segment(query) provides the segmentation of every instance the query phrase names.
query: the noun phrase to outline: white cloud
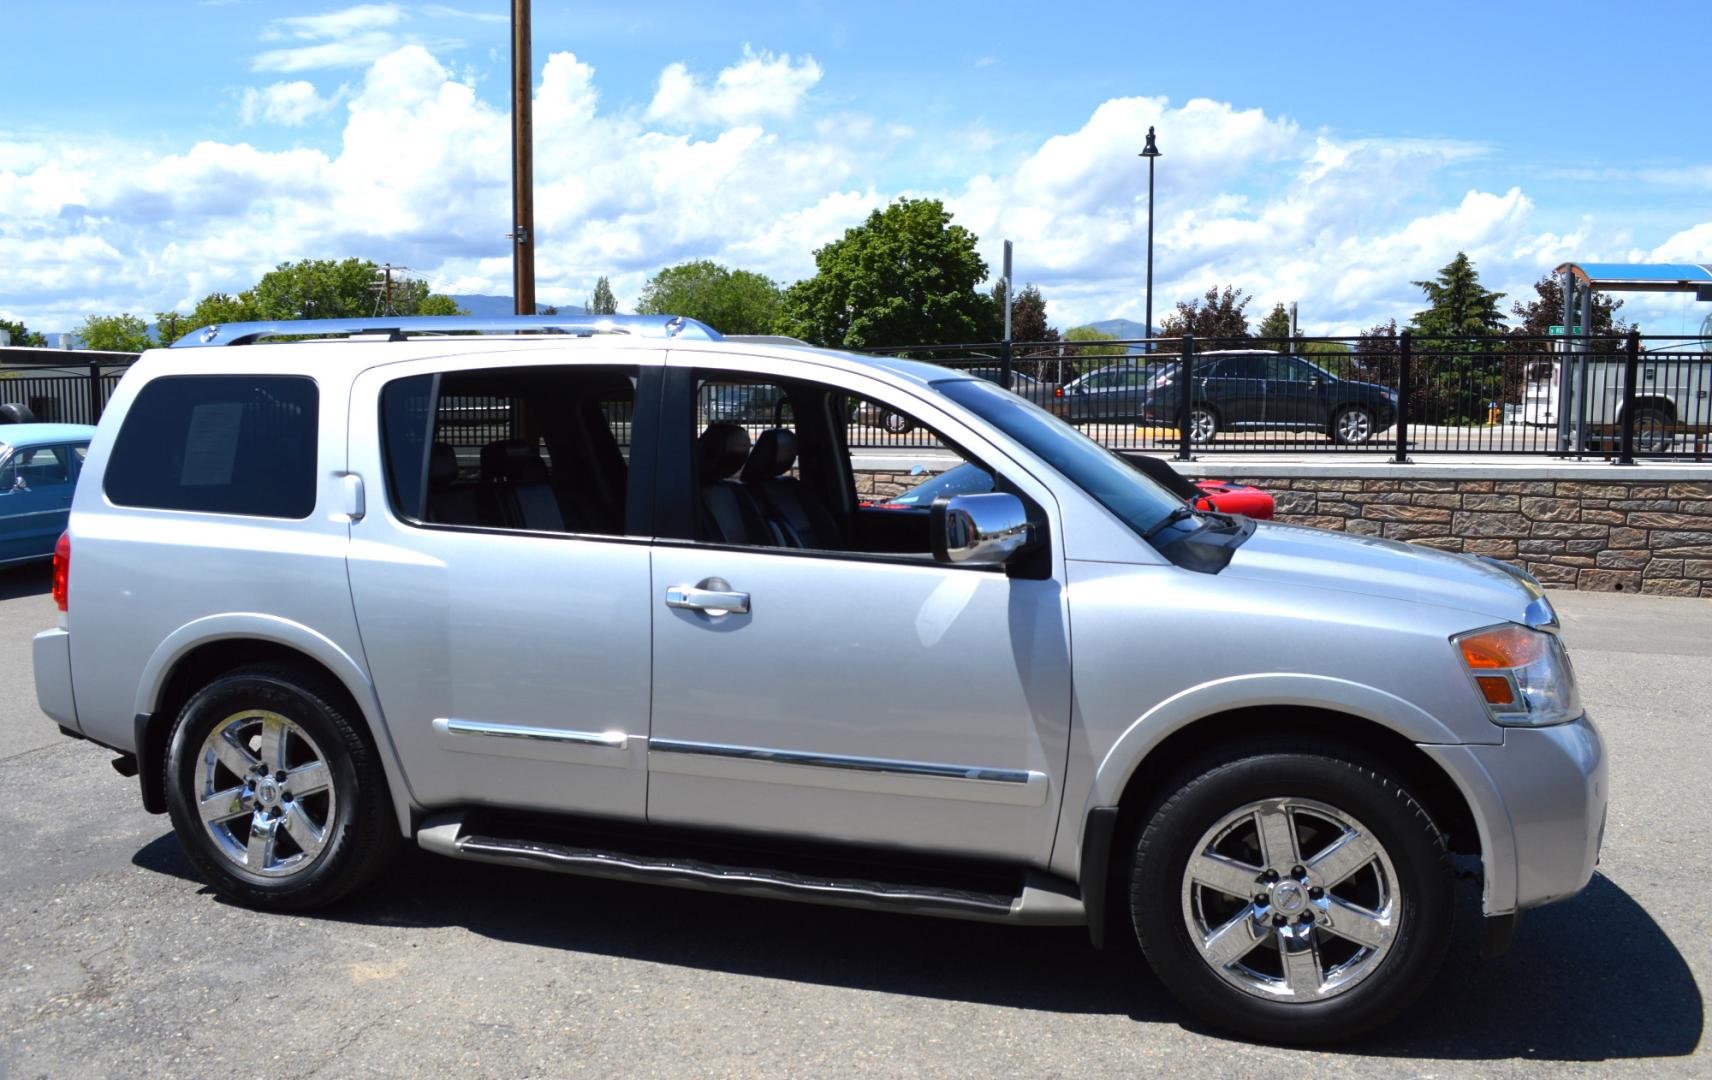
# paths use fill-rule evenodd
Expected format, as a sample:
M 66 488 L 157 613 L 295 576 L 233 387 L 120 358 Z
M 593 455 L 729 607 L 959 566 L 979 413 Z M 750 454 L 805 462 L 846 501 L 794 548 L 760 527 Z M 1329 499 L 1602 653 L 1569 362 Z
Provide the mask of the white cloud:
M 546 57 L 535 95 L 538 281 L 544 302 L 581 303 L 598 275 L 609 275 L 622 302 L 633 302 L 648 273 L 685 258 L 712 258 L 787 282 L 812 272 L 812 252 L 899 194 L 942 196 L 993 264 L 1003 238 L 1016 240 L 1018 280 L 1039 283 L 1063 324 L 1142 314 L 1148 166 L 1137 155 L 1148 125 L 1159 129 L 1154 312 L 1228 281 L 1255 293 L 1254 310 L 1297 299 L 1310 332 L 1350 332 L 1416 309 L 1420 294 L 1412 285 L 1466 249 L 1489 286 L 1518 294 L 1561 260 L 1628 257 L 1634 239 L 1594 217 L 1550 221 L 1519 185 L 1470 185 L 1463 171 L 1488 149 L 1447 141 L 1339 137 L 1263 110 L 1203 99 L 1121 98 L 1099 103 L 1075 129 L 1029 140 L 979 124 L 924 130 L 814 101 L 821 70 L 811 58 L 748 52 L 710 81 L 673 64 L 647 108 L 605 107 L 594 68 L 569 52 Z M 462 291 L 507 293 L 510 281 L 509 124 L 503 100 L 488 101 L 428 46 L 397 43 L 331 96 L 298 79 L 248 91 L 240 105 L 248 122 L 299 125 L 345 105 L 339 144 L 273 151 L 243 143 L 203 142 L 169 155 L 141 146 L 0 133 L 0 301 L 35 327 L 69 328 L 88 312 L 182 308 L 209 291 L 242 288 L 285 259 L 358 256 L 408 265 Z M 365 5 L 321 17 L 352 35 L 401 33 L 392 5 Z M 1712 221 L 1634 254 L 1681 261 L 1712 261 Z M 277 20 L 275 41 L 324 46 L 336 26 L 323 21 Z M 903 160 L 921 188 L 885 182 Z
M 647 111 L 647 118 L 683 128 L 709 124 L 742 124 L 768 119 L 787 119 L 794 115 L 805 97 L 822 76 L 822 69 L 812 57 L 804 56 L 799 62 L 787 54 L 758 53 L 746 46 L 741 61 L 723 69 L 709 87 L 680 63 L 671 64 L 661 73 L 655 95 Z
M 240 101 L 240 115 L 243 123 L 248 126 L 263 121 L 284 126 L 302 126 L 330 112 L 338 103 L 339 93 L 322 98 L 310 82 L 300 81 L 278 82 L 263 88 L 246 88 Z
M 429 44 L 440 51 L 455 48 L 462 43 L 449 38 L 430 42 L 404 28 L 412 23 L 411 12 L 397 3 L 363 4 L 316 15 L 281 17 L 268 22 L 260 35 L 264 41 L 288 43 L 256 54 L 251 63 L 251 70 L 290 73 L 337 67 L 357 67 L 370 64 L 405 44 Z M 433 4 L 421 14 L 445 16 L 468 14 Z

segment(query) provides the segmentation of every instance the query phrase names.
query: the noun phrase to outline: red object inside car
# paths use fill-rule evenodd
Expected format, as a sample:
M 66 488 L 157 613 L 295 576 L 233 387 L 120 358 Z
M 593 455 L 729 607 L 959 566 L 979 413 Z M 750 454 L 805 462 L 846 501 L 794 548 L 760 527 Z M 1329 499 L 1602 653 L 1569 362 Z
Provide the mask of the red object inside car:
M 1193 502 L 1197 509 L 1244 515 L 1251 518 L 1268 520 L 1274 517 L 1274 499 L 1268 492 L 1252 486 L 1212 480 L 1199 480 L 1194 483 L 1204 493 Z

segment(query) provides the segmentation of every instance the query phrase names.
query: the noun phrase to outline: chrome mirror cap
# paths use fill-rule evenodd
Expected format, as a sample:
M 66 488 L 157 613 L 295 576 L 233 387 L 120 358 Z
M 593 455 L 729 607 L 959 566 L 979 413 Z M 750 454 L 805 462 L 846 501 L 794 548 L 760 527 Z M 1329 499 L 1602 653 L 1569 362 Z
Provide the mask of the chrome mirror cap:
M 931 506 L 931 528 L 934 558 L 942 562 L 980 566 L 1002 566 L 1031 544 L 1032 532 L 1023 503 L 1017 496 L 1007 493 L 957 495 L 938 498 Z

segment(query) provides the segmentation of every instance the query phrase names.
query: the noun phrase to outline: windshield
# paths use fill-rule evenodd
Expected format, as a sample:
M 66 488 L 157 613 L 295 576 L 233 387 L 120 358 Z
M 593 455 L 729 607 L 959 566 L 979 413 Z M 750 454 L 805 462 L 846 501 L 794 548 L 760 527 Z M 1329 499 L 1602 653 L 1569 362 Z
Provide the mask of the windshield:
M 942 394 L 991 423 L 1068 478 L 1136 532 L 1144 536 L 1176 509 L 1184 507 L 1184 502 L 1075 429 L 1029 401 L 979 380 L 951 380 L 933 384 Z

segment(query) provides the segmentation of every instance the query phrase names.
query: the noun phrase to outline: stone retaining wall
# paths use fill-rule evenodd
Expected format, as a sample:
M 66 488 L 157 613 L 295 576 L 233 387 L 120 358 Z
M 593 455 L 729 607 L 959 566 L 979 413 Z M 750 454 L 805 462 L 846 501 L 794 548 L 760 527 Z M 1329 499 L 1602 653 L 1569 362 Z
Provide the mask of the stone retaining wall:
M 1269 477 L 1247 481 L 1274 493 L 1278 520 L 1406 541 L 1445 550 L 1490 555 L 1522 566 L 1550 587 L 1712 597 L 1712 481 L 1653 483 L 1509 479 L 1289 478 Z
M 1712 598 L 1712 480 L 1628 481 L 1537 479 L 1412 478 L 1391 476 L 1242 477 L 1241 467 L 1210 464 L 1193 471 L 1232 476 L 1273 493 L 1279 521 L 1406 541 L 1444 550 L 1490 555 L 1522 566 L 1550 587 Z M 933 473 L 865 469 L 857 471 L 858 492 L 865 498 L 883 498 L 919 484 Z

